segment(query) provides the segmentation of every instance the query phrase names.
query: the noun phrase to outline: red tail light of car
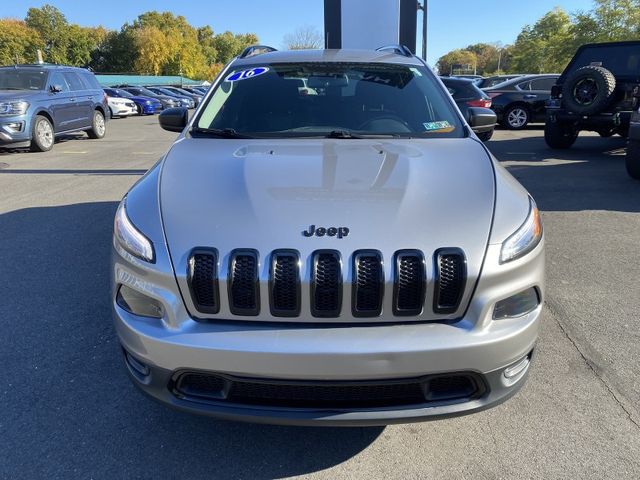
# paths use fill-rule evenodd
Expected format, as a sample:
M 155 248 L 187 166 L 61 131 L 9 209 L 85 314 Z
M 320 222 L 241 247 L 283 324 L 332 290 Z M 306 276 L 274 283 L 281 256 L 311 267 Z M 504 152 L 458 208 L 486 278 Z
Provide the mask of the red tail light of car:
M 492 104 L 492 100 L 490 99 L 475 99 L 477 100 L 472 100 L 467 102 L 467 105 L 471 107 L 475 107 L 490 108 Z

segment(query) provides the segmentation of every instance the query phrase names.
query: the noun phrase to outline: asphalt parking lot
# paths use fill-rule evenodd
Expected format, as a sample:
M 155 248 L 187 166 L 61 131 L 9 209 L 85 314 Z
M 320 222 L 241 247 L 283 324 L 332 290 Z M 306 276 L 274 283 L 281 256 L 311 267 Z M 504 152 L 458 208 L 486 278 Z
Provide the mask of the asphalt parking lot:
M 539 127 L 520 132 L 497 131 L 488 147 L 536 198 L 545 222 L 547 249 L 547 299 L 536 359 L 527 384 L 513 399 L 494 409 L 466 417 L 382 428 L 297 428 L 230 423 L 176 412 L 143 397 L 126 377 L 110 315 L 108 267 L 113 215 L 121 195 L 165 152 L 175 135 L 161 130 L 155 117 L 138 117 L 109 122 L 105 140 L 63 139 L 48 154 L 0 153 L 0 362 L 4 370 L 0 387 L 0 478 L 221 478 L 260 479 L 293 477 L 393 479 L 460 478 L 594 478 L 640 479 L 640 184 L 625 175 L 623 139 L 585 135 L 566 153 L 547 150 Z

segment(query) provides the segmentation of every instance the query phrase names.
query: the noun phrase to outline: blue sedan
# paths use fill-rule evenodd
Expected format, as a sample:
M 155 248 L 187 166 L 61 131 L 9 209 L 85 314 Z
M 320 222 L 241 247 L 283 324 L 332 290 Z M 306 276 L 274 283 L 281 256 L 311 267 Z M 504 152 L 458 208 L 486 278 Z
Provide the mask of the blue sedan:
M 125 90 L 117 88 L 105 88 L 104 90 L 108 96 L 125 98 L 129 99 L 135 103 L 137 107 L 139 115 L 151 115 L 157 113 L 163 109 L 162 104 L 158 99 L 147 97 L 134 95 Z

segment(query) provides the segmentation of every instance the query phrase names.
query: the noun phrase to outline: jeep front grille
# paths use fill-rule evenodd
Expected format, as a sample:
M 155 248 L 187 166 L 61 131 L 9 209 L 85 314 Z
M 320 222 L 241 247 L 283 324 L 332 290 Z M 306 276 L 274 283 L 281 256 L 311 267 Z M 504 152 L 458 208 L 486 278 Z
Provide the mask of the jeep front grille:
M 219 312 L 218 276 L 217 271 L 218 256 L 216 249 L 197 248 L 192 251 L 188 261 L 187 279 L 194 304 L 197 310 L 202 313 L 215 314 Z
M 380 315 L 382 308 L 382 303 L 384 288 L 384 276 L 381 252 L 369 250 L 356 251 L 353 255 L 352 311 L 353 317 L 376 317 Z
M 259 314 L 259 307 L 260 303 L 259 296 L 258 269 L 258 253 L 254 250 L 234 250 L 231 254 L 229 268 L 229 284 L 228 288 L 230 309 L 232 314 L 239 315 L 255 316 Z
M 300 262 L 298 252 L 291 250 L 277 250 L 272 253 L 271 259 L 269 287 L 270 289 L 270 307 L 272 315 L 278 317 L 294 317 L 300 314 L 301 289 L 300 282 Z
M 393 303 L 394 315 L 401 316 L 411 316 L 420 315 L 422 311 L 425 298 L 426 284 L 426 266 L 422 252 L 415 250 L 404 250 L 395 253 L 395 271 L 394 294 Z
M 452 313 L 457 310 L 463 294 L 466 277 L 466 263 L 464 255 L 459 249 L 441 249 L 436 252 L 435 257 L 436 279 L 435 285 L 434 310 L 437 313 Z
M 424 314 L 451 315 L 458 312 L 465 292 L 467 277 L 465 256 L 462 250 L 455 248 L 438 249 L 433 256 L 433 274 L 429 273 L 423 252 L 416 250 L 398 250 L 389 260 L 389 273 L 385 274 L 383 253 L 375 250 L 358 250 L 348 257 L 348 268 L 343 268 L 341 253 L 335 250 L 317 250 L 304 259 L 298 251 L 286 249 L 274 250 L 261 259 L 257 251 L 250 249 L 233 249 L 228 258 L 228 270 L 220 275 L 221 256 L 214 248 L 196 248 L 189 255 L 187 269 L 187 283 L 195 312 L 210 315 L 256 316 L 260 314 L 260 271 L 268 278 L 268 312 L 272 318 L 310 316 L 321 318 L 347 318 L 345 311 L 357 318 L 376 318 L 382 316 L 385 295 L 392 295 L 388 316 L 403 317 L 418 317 Z M 219 278 L 225 279 L 228 310 L 221 300 Z M 343 311 L 343 290 L 350 302 Z M 434 285 L 429 288 L 430 300 L 426 302 L 427 285 Z M 307 273 L 304 279 L 301 273 L 304 265 Z M 342 285 L 345 278 L 350 282 L 347 286 Z
M 342 264 L 339 252 L 332 250 L 320 250 L 313 253 L 312 264 L 311 295 L 311 312 L 314 317 L 339 317 L 342 304 Z

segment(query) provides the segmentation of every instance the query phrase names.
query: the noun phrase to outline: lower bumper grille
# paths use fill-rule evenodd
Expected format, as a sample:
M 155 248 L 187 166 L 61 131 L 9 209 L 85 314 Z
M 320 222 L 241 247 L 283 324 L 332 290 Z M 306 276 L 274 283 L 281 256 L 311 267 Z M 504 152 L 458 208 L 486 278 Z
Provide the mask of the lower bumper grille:
M 323 382 L 270 380 L 238 378 L 225 375 L 196 372 L 186 372 L 179 375 L 170 388 L 176 396 L 186 400 L 220 402 L 231 404 L 292 408 L 367 408 L 396 407 L 444 402 L 459 403 L 481 397 L 486 391 L 485 383 L 479 375 L 470 372 L 442 374 L 409 379 L 374 381 L 361 381 Z

